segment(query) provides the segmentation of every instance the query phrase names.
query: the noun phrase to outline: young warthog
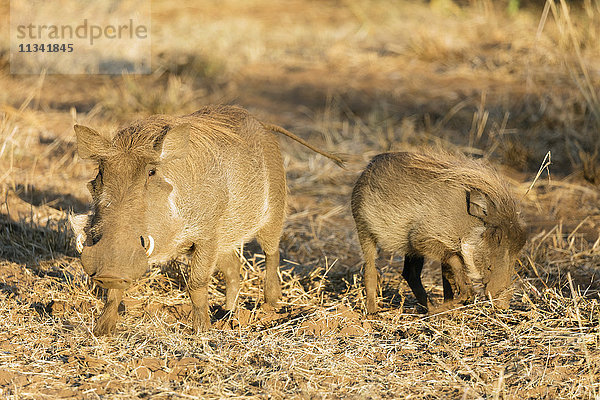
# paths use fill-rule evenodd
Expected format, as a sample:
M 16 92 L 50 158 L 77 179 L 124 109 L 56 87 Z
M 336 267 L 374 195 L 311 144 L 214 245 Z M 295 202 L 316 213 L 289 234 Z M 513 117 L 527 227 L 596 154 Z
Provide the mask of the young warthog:
M 240 282 L 240 264 L 235 249 L 255 236 L 266 255 L 265 300 L 270 305 L 276 304 L 281 295 L 279 276 L 279 245 L 286 205 L 286 185 L 282 159 L 277 139 L 271 131 L 279 132 L 342 164 L 338 157 L 322 152 L 280 127 L 261 123 L 243 109 L 230 106 L 204 107 L 193 114 L 177 117 L 157 115 L 136 122 L 118 131 L 111 141 L 89 128 L 75 124 L 78 152 L 81 158 L 95 160 L 98 164 L 98 174 L 88 185 L 93 199 L 93 209 L 91 213 L 70 218 L 84 269 L 98 285 L 108 289 L 107 301 L 94 329 L 95 335 L 110 334 L 116 326 L 117 310 L 125 289 L 145 272 L 149 264 L 164 262 L 184 253 L 191 252 L 191 264 L 188 290 L 192 304 L 193 326 L 196 331 L 210 328 L 208 305 L 208 283 L 217 267 L 223 272 L 226 282 L 226 310 L 234 309 Z
M 375 156 L 357 181 L 352 194 L 352 210 L 365 261 L 364 276 L 368 313 L 377 312 L 376 296 L 378 276 L 375 265 L 377 245 L 388 251 L 401 251 L 405 256 L 403 275 L 419 303 L 431 312 L 435 310 L 424 289 L 420 277 L 425 257 L 441 261 L 445 304 L 436 311 L 452 307 L 455 303 L 473 300 L 475 283 L 483 287 L 484 294 L 496 299 L 495 305 L 507 309 L 512 293 L 513 264 L 526 239 L 526 232 L 520 218 L 517 205 L 503 179 L 483 163 L 469 158 L 429 152 L 424 154 L 406 153 L 388 153 Z

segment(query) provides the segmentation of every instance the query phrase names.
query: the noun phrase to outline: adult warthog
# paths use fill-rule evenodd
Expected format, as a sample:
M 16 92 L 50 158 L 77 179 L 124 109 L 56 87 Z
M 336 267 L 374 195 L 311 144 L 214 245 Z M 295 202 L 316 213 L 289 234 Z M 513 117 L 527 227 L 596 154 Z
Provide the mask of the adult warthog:
M 368 313 L 377 312 L 376 296 L 378 276 L 375 264 L 378 245 L 385 250 L 402 252 L 405 256 L 403 275 L 419 303 L 431 312 L 439 311 L 470 300 L 474 297 L 474 283 L 487 296 L 494 298 L 497 306 L 507 308 L 512 295 L 513 268 L 517 255 L 526 242 L 526 232 L 521 219 L 517 204 L 504 180 L 485 163 L 462 156 L 454 156 L 446 153 L 429 151 L 424 153 L 385 153 L 374 157 L 357 181 L 352 194 L 352 210 L 365 261 L 364 276 Z M 433 308 L 421 281 L 424 257 L 441 261 L 445 305 Z
M 285 135 L 342 165 L 342 161 L 337 157 L 319 150 L 282 128 L 260 122 L 242 108 L 230 106 L 210 106 L 189 115 L 177 117 L 157 115 L 136 122 L 118 131 L 112 140 L 87 127 L 75 125 L 78 154 L 83 159 L 92 159 L 98 163 L 98 174 L 88 185 L 93 199 L 93 208 L 89 214 L 74 216 L 71 220 L 84 269 L 98 285 L 108 289 L 106 304 L 95 326 L 94 335 L 110 334 L 116 325 L 118 307 L 125 289 L 146 271 L 149 264 L 162 263 L 191 251 L 191 260 L 188 290 L 192 304 L 193 327 L 197 332 L 210 328 L 208 304 L 208 282 L 217 268 L 223 272 L 226 282 L 226 310 L 234 309 L 240 282 L 240 264 L 235 249 L 255 237 L 266 254 L 264 293 L 266 303 L 275 305 L 281 296 L 279 273 L 279 244 L 286 208 L 286 183 L 281 153 L 274 131 Z

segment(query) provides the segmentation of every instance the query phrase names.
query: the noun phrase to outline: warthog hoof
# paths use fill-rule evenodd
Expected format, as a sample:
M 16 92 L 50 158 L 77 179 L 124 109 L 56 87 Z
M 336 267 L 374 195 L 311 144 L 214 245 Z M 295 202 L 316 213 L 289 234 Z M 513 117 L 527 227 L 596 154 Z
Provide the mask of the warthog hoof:
M 374 299 L 369 299 L 371 298 L 367 299 L 366 310 L 367 308 L 367 314 L 375 314 L 378 312 L 378 308 L 377 301 Z
M 203 311 L 198 309 L 193 309 L 192 313 L 193 325 L 193 329 L 195 333 L 205 332 L 209 330 L 211 326 L 210 317 L 207 310 Z
M 110 315 L 103 313 L 97 320 L 94 328 L 93 333 L 96 336 L 112 335 L 116 328 L 116 323 L 117 317 L 116 313 Z

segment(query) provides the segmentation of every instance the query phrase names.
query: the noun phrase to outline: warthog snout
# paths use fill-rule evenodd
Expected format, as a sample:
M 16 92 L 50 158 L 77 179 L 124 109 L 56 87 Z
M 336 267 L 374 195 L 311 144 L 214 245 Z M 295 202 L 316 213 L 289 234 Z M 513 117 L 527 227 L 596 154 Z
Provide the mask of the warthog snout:
M 107 289 L 126 289 L 131 284 L 132 280 L 127 278 L 110 276 L 106 275 L 100 276 L 92 276 L 93 281 L 100 286 Z
M 154 239 L 150 236 L 147 237 L 139 236 L 137 240 L 131 239 L 125 242 L 112 239 L 102 239 L 97 243 L 91 246 L 81 246 L 81 262 L 85 272 L 89 275 L 95 283 L 104 288 L 111 289 L 124 289 L 130 286 L 132 282 L 146 271 L 148 263 L 148 259 L 154 250 Z

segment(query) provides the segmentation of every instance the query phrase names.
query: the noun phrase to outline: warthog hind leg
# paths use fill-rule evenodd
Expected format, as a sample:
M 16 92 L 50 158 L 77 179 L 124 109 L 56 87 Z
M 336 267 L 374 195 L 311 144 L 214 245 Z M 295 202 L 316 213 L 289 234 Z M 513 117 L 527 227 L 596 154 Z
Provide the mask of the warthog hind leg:
M 230 311 L 234 310 L 236 304 L 240 286 L 240 260 L 235 251 L 234 251 L 220 255 L 217 265 L 224 275 L 226 283 L 226 299 L 225 310 Z
M 433 306 L 422 284 L 421 277 L 424 261 L 424 257 L 417 255 L 413 255 L 405 254 L 404 265 L 402 275 L 407 282 L 421 307 L 422 307 L 426 310 Z
M 279 275 L 279 263 L 280 259 L 279 248 L 280 238 L 283 225 L 283 209 L 276 215 L 272 215 L 270 220 L 257 234 L 257 240 L 265 253 L 265 264 L 264 299 L 267 305 L 275 307 L 282 296 L 281 287 L 281 283 Z
M 364 234 L 359 231 L 359 239 L 362 250 L 365 263 L 364 266 L 364 280 L 366 299 L 366 308 L 368 314 L 373 314 L 377 312 L 378 308 L 377 303 L 378 281 L 378 273 L 376 268 L 375 261 L 377 254 L 376 242 L 368 234 Z

